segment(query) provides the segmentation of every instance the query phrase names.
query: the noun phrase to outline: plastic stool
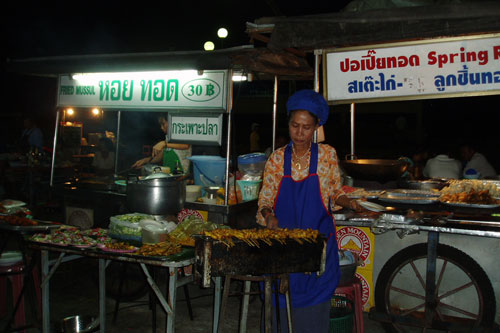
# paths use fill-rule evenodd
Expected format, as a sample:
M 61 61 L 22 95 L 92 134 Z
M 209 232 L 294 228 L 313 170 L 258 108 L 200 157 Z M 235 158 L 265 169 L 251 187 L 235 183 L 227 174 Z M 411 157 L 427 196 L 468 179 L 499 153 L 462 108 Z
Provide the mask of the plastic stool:
M 361 282 L 356 276 L 351 283 L 346 285 L 337 287 L 334 293 L 336 295 L 343 295 L 349 299 L 354 303 L 355 321 L 353 332 L 360 333 L 364 332 L 363 314 L 362 295 L 362 291 Z
M 25 268 L 24 262 L 18 262 L 7 266 L 0 266 L 0 274 L 11 274 L 9 275 L 0 275 L 0 295 L 6 295 L 6 280 L 9 279 L 11 283 L 12 290 L 13 308 L 15 305 L 23 288 L 24 278 L 23 272 Z M 26 326 L 25 308 L 24 301 L 24 294 L 19 301 L 19 305 L 14 318 L 16 327 Z M 41 314 L 41 295 L 39 275 L 35 266 L 32 273 L 37 300 L 37 306 Z M 2 297 L 0 301 L 0 315 L 6 314 L 6 297 Z M 25 330 L 20 331 L 25 333 Z

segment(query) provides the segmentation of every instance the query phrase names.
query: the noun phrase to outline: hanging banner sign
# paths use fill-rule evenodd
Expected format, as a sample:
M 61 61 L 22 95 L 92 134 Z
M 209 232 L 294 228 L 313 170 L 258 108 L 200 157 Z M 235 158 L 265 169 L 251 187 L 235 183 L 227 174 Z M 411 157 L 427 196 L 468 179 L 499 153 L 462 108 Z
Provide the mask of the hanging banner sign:
M 483 36 L 442 41 L 431 40 L 407 43 L 381 45 L 361 48 L 338 49 L 326 52 L 325 75 L 328 101 L 337 103 L 383 99 L 387 100 L 398 99 L 438 98 L 443 97 L 500 93 L 500 36 L 490 34 L 487 38 Z
M 110 108 L 122 110 L 155 109 L 191 109 L 210 111 L 219 110 L 227 110 L 227 89 L 228 71 L 223 70 L 217 71 L 203 71 L 201 75 L 197 70 L 184 70 L 180 71 L 98 73 L 63 75 L 59 76 L 58 101 L 57 105 L 61 107 L 93 107 Z
M 169 113 L 169 127 L 168 131 L 169 141 L 175 142 L 192 143 L 196 143 L 205 145 L 214 144 L 221 145 L 223 124 L 222 114 L 211 116 L 182 116 Z

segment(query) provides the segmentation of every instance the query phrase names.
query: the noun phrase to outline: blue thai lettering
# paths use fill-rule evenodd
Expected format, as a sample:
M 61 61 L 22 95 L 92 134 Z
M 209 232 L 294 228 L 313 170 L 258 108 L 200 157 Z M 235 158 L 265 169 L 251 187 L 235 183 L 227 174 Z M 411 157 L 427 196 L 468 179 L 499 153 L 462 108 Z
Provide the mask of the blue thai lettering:
M 494 72 L 494 83 L 500 83 L 500 73 L 499 71 L 495 71 L 497 72 Z
M 459 70 L 458 73 L 458 84 L 461 85 L 468 85 L 468 68 L 465 64 L 463 67 L 464 67 L 463 70 Z
M 492 77 L 492 73 L 490 72 L 483 72 L 481 76 L 481 79 L 483 84 L 488 83 L 492 83 L 493 79 Z
M 358 91 L 358 87 L 357 80 L 353 81 L 348 83 L 348 92 L 351 93 L 357 93 Z
M 373 79 L 373 77 L 369 76 L 367 77 L 365 77 L 365 82 L 363 87 L 364 91 L 369 92 L 373 92 L 375 89 Z
M 457 84 L 457 79 L 455 75 L 451 74 L 449 74 L 446 78 L 446 85 L 449 86 L 456 86 Z
M 396 90 L 396 86 L 395 75 L 391 75 L 390 79 L 389 79 L 386 81 L 385 90 Z
M 444 91 L 446 86 L 445 79 L 443 75 L 438 75 L 434 77 L 434 83 L 438 91 Z
M 469 80 L 470 84 L 474 85 L 477 84 L 481 84 L 481 74 L 479 73 L 470 73 L 469 76 Z

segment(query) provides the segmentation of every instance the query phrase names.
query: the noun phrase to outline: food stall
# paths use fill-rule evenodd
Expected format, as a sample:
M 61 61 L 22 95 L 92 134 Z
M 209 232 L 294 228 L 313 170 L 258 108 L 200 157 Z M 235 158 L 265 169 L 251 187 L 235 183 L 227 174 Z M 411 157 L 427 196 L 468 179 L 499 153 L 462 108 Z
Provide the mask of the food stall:
M 500 277 L 494 267 L 498 241 L 499 222 L 497 199 L 490 197 L 484 201 L 462 201 L 444 196 L 441 187 L 452 188 L 454 184 L 444 181 L 439 182 L 440 187 L 432 191 L 398 189 L 397 179 L 406 169 L 403 161 L 363 160 L 344 160 L 345 172 L 354 174 L 359 166 L 362 170 L 357 175 L 361 180 L 380 181 L 377 188 L 357 188 L 365 192 L 356 196 L 378 205 L 367 205 L 373 212 L 365 214 L 347 214 L 343 211 L 336 213 L 337 235 L 340 247 L 356 251 L 366 261 L 357 274 L 363 285 L 363 300 L 365 311 L 372 309 L 372 317 L 385 323 L 388 329 L 405 331 L 406 325 L 431 328 L 470 330 L 472 325 L 487 327 L 500 319 L 495 307 L 500 301 Z M 498 4 L 486 3 L 479 6 L 465 4 L 384 9 L 364 12 L 348 12 L 289 18 L 265 18 L 247 26 L 251 35 L 262 37 L 271 30 L 271 36 L 265 38 L 269 47 L 314 53 L 317 73 L 316 78 L 317 92 L 323 75 L 323 94 L 330 104 L 349 104 L 351 119 L 351 158 L 355 153 L 355 104 L 359 103 L 473 96 L 498 95 L 499 89 L 493 78 L 496 67 L 495 55 L 499 44 Z M 429 280 L 405 280 L 407 289 L 390 283 L 404 269 L 416 264 L 417 260 L 401 260 L 413 256 L 423 261 L 416 274 Z M 458 282 L 442 275 L 447 264 L 455 265 L 462 274 L 474 270 L 486 273 Z M 454 286 L 446 290 L 451 281 L 475 286 L 473 294 L 457 294 Z M 471 186 L 478 191 L 486 185 L 498 189 L 497 182 L 480 182 Z M 408 286 L 422 285 L 423 291 L 408 290 Z M 452 298 L 459 307 L 445 309 Z M 467 253 L 450 251 L 445 246 L 456 247 Z M 475 264 L 473 269 L 456 257 Z M 477 73 L 485 73 L 479 81 L 475 80 Z M 472 307 L 468 300 L 473 298 L 476 303 Z M 324 65 L 322 74 L 319 69 L 320 64 Z
M 240 223 L 237 219 L 247 214 L 254 220 L 256 207 L 256 199 L 229 206 L 227 190 L 222 204 L 190 203 L 185 201 L 184 175 L 154 178 L 147 184 L 139 184 L 138 177 L 134 179 L 126 178 L 127 190 L 123 193 L 114 183 L 109 187 L 93 188 L 74 182 L 59 184 L 55 182 L 55 167 L 61 118 L 68 107 L 84 109 L 97 107 L 104 112 L 117 112 L 116 141 L 119 149 L 123 129 L 121 119 L 127 112 L 154 112 L 169 111 L 169 142 L 182 142 L 221 146 L 225 152 L 224 165 L 224 187 L 229 189 L 229 175 L 231 155 L 232 111 L 232 76 L 237 73 L 243 74 L 252 73 L 256 77 L 276 80 L 278 75 L 300 78 L 311 78 L 312 72 L 305 60 L 280 51 L 258 50 L 251 47 L 241 47 L 233 49 L 211 52 L 176 52 L 170 53 L 85 56 L 20 60 L 10 62 L 9 69 L 16 72 L 54 76 L 58 81 L 58 106 L 54 136 L 51 177 L 51 186 L 60 188 L 65 198 L 89 198 L 106 203 L 119 202 L 134 210 L 134 213 L 114 216 L 116 221 L 120 217 L 138 218 L 135 213 L 148 213 L 151 220 L 159 216 L 176 215 L 183 209 L 189 209 L 207 213 L 208 218 L 220 225 L 226 224 L 235 227 Z M 179 282 L 175 279 L 178 268 L 193 264 L 193 255 L 179 259 L 166 255 L 158 255 L 154 258 L 138 257 L 140 250 L 130 251 L 126 248 L 113 248 L 108 243 L 98 248 L 100 241 L 92 240 L 88 236 L 101 237 L 85 233 L 103 231 L 92 221 L 87 221 L 78 228 L 65 228 L 48 235 L 34 235 L 28 242 L 29 248 L 42 252 L 43 330 L 48 332 L 50 316 L 48 291 L 50 278 L 62 262 L 83 256 L 99 260 L 99 303 L 101 331 L 105 330 L 105 314 L 104 303 L 106 279 L 105 269 L 109 260 L 130 263 L 139 263 L 168 317 L 168 332 L 174 332 L 176 288 L 192 280 L 192 276 Z M 159 291 L 148 271 L 148 266 L 167 267 L 170 271 L 168 301 Z M 123 233 L 118 235 L 122 241 L 134 241 L 129 221 L 112 223 L 109 231 L 127 230 L 126 239 Z M 146 196 L 131 192 L 145 187 L 162 187 L 163 195 L 154 197 L 155 190 Z M 120 149 L 115 154 L 114 176 L 120 174 L 124 168 L 120 168 Z M 151 198 L 149 204 L 140 200 L 145 197 Z M 49 254 L 59 254 L 57 259 L 50 259 Z M 124 227 L 113 230 L 112 225 L 120 225 Z M 191 214 L 181 215 L 187 220 Z M 151 206 L 151 202 L 163 204 Z

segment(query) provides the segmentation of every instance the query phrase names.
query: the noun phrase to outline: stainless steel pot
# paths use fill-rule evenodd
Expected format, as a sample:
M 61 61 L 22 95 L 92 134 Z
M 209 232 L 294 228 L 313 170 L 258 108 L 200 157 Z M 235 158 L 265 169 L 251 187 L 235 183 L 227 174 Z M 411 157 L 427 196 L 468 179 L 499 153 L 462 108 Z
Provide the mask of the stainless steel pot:
M 393 180 L 397 180 L 406 170 L 408 167 L 408 163 L 401 159 L 396 160 L 376 159 L 355 159 L 351 160 L 344 160 L 340 161 L 340 164 L 347 174 L 355 179 L 376 181 L 383 183 Z
M 127 178 L 127 205 L 130 210 L 137 212 L 154 215 L 163 215 L 176 214 L 183 209 L 185 201 L 185 179 L 184 175 L 177 175 L 160 178 L 146 179 L 139 177 Z

